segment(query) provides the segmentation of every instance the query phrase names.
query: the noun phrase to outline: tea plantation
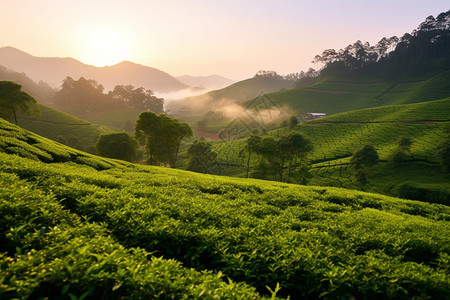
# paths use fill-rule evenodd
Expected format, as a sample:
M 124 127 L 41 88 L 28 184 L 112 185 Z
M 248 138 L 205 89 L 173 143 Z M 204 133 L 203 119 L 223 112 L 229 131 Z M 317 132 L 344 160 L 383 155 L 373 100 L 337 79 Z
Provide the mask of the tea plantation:
M 371 179 L 364 189 L 397 196 L 402 185 L 407 182 L 413 186 L 419 184 L 424 188 L 440 194 L 438 202 L 449 204 L 450 186 L 450 175 L 441 172 L 437 150 L 448 136 L 447 129 L 450 125 L 450 98 L 445 99 L 406 105 L 395 105 L 358 110 L 334 115 L 299 124 L 295 129 L 309 136 L 313 143 L 315 149 L 308 157 L 312 167 L 311 172 L 314 176 L 311 181 L 312 185 L 345 187 L 355 189 L 360 189 L 352 177 L 353 173 L 349 166 L 349 160 L 355 150 L 366 144 L 373 145 L 379 154 L 381 162 L 369 171 Z M 245 139 L 240 139 L 232 141 L 216 142 L 215 149 L 218 154 L 218 159 L 223 167 L 222 174 L 244 176 L 243 159 L 240 153 L 244 147 Z M 389 156 L 397 146 L 398 141 L 401 136 L 407 136 L 412 140 L 410 160 L 395 166 L 388 162 Z M 272 136 L 280 136 L 290 131 L 287 127 L 269 132 Z M 253 160 L 256 161 L 257 157 L 253 155 Z
M 377 299 L 450 298 L 450 210 L 448 206 L 411 201 L 336 188 L 310 187 L 256 180 L 211 176 L 164 168 L 137 165 L 98 157 L 68 148 L 0 120 L 0 299 L 16 298 L 129 299 L 182 299 L 203 298 L 207 299 L 310 298 L 338 299 L 357 298 Z

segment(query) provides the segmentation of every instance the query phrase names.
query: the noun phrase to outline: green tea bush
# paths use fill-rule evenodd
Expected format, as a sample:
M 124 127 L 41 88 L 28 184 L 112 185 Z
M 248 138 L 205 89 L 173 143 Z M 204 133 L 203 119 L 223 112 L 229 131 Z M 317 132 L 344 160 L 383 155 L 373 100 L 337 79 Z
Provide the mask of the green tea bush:
M 336 188 L 310 187 L 258 180 L 221 177 L 150 166 L 139 166 L 83 154 L 94 162 L 99 161 L 109 165 L 105 169 L 80 163 L 78 155 L 63 163 L 49 163 L 0 152 L 0 298 L 56 298 L 73 297 L 98 299 L 143 298 L 173 298 L 177 299 L 208 298 L 255 299 L 262 297 L 320 298 L 397 299 L 424 298 L 445 299 L 450 297 L 450 280 L 448 264 L 450 255 L 450 207 L 442 205 L 406 200 Z

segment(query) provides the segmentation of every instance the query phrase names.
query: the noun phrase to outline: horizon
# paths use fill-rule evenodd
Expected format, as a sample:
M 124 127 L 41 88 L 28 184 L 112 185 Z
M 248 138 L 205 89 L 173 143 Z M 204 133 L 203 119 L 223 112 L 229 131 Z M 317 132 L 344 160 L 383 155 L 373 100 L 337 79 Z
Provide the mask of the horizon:
M 90 1 L 82 5 L 77 1 L 63 1 L 47 0 L 39 2 L 24 0 L 5 3 L 0 15 L 3 23 L 0 33 L 3 39 L 1 47 L 9 46 L 38 57 L 70 57 L 86 64 L 101 67 L 127 61 L 161 70 L 175 77 L 186 75 L 195 76 L 219 75 L 234 80 L 240 80 L 252 77 L 258 70 L 273 70 L 282 75 L 301 71 L 313 67 L 312 58 L 326 49 L 340 49 L 358 40 L 374 44 L 384 37 L 399 36 L 412 31 L 430 15 L 435 16 L 449 9 L 447 1 L 434 1 L 428 4 L 421 1 L 373 2 L 348 0 L 338 3 L 327 1 L 316 3 L 286 0 L 276 3 L 272 1 L 212 3 L 205 0 L 198 0 L 188 3 L 177 1 L 170 2 L 133 0 L 123 4 L 119 1 Z M 21 11 L 12 15 L 11 11 Z

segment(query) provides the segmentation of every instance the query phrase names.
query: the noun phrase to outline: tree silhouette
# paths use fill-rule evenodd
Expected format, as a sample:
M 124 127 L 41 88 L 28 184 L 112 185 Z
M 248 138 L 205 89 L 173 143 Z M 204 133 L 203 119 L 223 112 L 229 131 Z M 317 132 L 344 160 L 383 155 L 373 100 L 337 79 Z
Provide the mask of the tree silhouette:
M 0 81 L 0 112 L 5 116 L 10 117 L 12 116 L 16 125 L 17 125 L 17 112 L 21 112 L 25 114 L 35 114 L 40 113 L 40 110 L 36 100 L 33 97 L 21 90 L 21 85 L 10 81 Z
M 140 114 L 135 126 L 135 136 L 139 141 L 143 136 L 146 140 L 146 147 L 149 158 L 148 160 L 149 164 L 158 165 L 168 165 L 173 168 L 175 165 L 178 155 L 179 149 L 182 139 L 192 136 L 192 130 L 188 124 L 180 122 L 176 119 L 170 117 L 164 114 L 158 115 L 152 112 L 144 112 Z

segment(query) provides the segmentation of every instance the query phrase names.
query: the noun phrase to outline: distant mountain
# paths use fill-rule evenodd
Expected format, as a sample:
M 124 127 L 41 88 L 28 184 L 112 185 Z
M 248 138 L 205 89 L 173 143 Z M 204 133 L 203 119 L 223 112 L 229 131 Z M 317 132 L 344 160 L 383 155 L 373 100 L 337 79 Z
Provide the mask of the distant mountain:
M 8 68 L 18 72 L 24 72 L 32 79 L 36 81 L 44 81 L 57 88 L 67 76 L 77 79 L 82 76 L 88 79 L 94 79 L 100 83 L 108 90 L 113 89 L 116 84 L 130 84 L 136 87 L 143 87 L 160 93 L 175 92 L 189 87 L 170 75 L 160 70 L 126 61 L 120 63 L 112 66 L 98 67 L 85 64 L 72 58 L 40 57 L 36 57 L 12 47 L 2 47 L 0 50 L 0 64 Z
M 201 76 L 197 76 L 185 75 L 176 77 L 179 81 L 185 84 L 190 86 L 203 88 L 210 89 L 219 89 L 231 85 L 237 81 L 217 75 Z

